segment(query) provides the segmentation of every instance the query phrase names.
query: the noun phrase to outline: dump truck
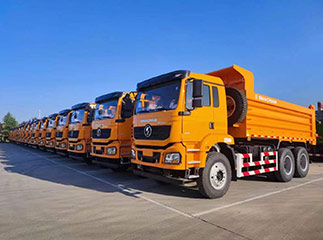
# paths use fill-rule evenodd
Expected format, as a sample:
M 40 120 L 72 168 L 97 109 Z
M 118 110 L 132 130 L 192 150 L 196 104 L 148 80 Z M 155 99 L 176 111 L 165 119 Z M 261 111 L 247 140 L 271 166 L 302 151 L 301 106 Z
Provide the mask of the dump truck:
M 89 159 L 91 146 L 91 124 L 94 112 L 93 107 L 96 105 L 89 103 L 79 103 L 71 107 L 72 111 L 71 118 L 69 126 L 68 139 L 69 144 L 68 151 L 69 157 L 74 158 L 82 159 L 89 163 L 91 163 Z
M 30 137 L 31 137 L 31 123 L 32 125 L 31 121 L 28 121 L 26 125 L 25 124 L 23 139 L 23 143 L 24 145 L 28 145 Z
M 131 146 L 131 138 L 133 109 L 136 93 L 132 92 L 114 92 L 95 98 L 96 108 L 94 118 L 92 125 L 92 135 L 91 152 L 92 162 L 114 169 L 125 169 L 130 166 Z
M 39 119 L 35 119 L 33 122 L 31 133 L 30 144 L 32 147 L 37 148 L 38 146 L 39 140 L 38 136 L 39 137 L 40 120 Z
M 17 128 L 16 127 L 11 129 L 10 130 L 8 138 L 10 142 L 15 142 L 15 139 L 14 141 L 15 137 L 14 138 L 16 131 Z
M 59 117 L 59 114 L 55 113 L 48 116 L 48 121 L 46 131 L 46 142 L 45 146 L 46 150 L 52 152 L 56 152 L 56 148 L 55 150 L 56 144 L 56 130 Z
M 25 122 L 23 122 L 19 124 L 16 134 L 16 138 L 15 140 L 17 144 L 21 144 L 23 135 L 24 123 Z
M 315 129 L 315 108 L 312 104 L 308 108 L 270 97 L 254 92 L 254 78 L 251 72 L 236 65 L 227 68 L 205 74 L 194 73 L 186 70 L 176 71 L 152 78 L 137 84 L 137 93 L 135 112 L 133 119 L 133 142 L 131 162 L 135 165 L 134 173 L 146 177 L 150 177 L 160 181 L 183 184 L 189 182 L 196 181 L 199 190 L 206 198 L 215 198 L 222 197 L 227 191 L 232 180 L 255 175 L 266 174 L 282 182 L 289 182 L 294 176 L 305 177 L 309 170 L 309 158 L 307 146 L 316 144 Z
M 66 109 L 59 112 L 59 117 L 56 132 L 56 152 L 61 155 L 67 155 L 68 145 L 68 131 L 69 131 L 68 127 L 70 122 L 71 114 L 71 109 Z
M 41 120 L 38 139 L 39 139 L 38 144 L 38 148 L 42 149 L 40 150 L 45 150 L 46 140 L 46 131 L 49 119 L 48 117 L 43 117 Z

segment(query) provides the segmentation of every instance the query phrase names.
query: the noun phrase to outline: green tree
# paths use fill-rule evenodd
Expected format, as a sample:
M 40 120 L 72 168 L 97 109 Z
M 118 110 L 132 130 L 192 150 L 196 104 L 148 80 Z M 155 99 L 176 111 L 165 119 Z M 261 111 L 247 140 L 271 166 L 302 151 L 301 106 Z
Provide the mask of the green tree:
M 9 130 L 18 126 L 18 124 L 17 120 L 13 117 L 11 113 L 8 112 L 4 117 L 3 119 L 2 130 L 0 134 L 2 140 L 8 139 L 9 133 L 11 131 Z

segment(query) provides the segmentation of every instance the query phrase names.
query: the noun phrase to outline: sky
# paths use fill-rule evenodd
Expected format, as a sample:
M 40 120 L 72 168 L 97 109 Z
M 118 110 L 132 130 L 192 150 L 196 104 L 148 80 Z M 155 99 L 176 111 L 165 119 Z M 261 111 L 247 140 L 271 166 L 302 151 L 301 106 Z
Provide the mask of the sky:
M 275 98 L 295 103 L 306 107 L 323 100 L 323 1 L 222 1 L 192 0 L 178 1 L 174 0 L 152 1 L 122 1 L 40 0 L 1 0 L 0 5 L 0 121 L 7 112 L 11 112 L 19 122 L 37 117 L 40 111 L 41 117 L 68 108 L 77 103 L 94 101 L 96 97 L 114 91 L 134 91 L 138 82 L 174 70 L 184 69 L 199 73 L 206 73 L 237 64 L 253 72 L 255 80 L 255 92 Z

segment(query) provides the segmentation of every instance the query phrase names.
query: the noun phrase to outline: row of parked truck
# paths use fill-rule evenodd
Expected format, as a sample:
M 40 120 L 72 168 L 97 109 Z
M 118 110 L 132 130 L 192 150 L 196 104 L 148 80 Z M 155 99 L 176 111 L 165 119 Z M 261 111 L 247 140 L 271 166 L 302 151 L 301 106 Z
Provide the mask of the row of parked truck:
M 186 70 L 175 71 L 152 78 L 137 84 L 137 90 L 133 92 L 114 92 L 96 98 L 94 103 L 81 103 L 41 119 L 36 119 L 22 124 L 10 132 L 10 140 L 72 157 L 83 158 L 89 163 L 103 164 L 114 169 L 123 169 L 130 168 L 135 174 L 166 182 L 182 184 L 196 180 L 199 191 L 208 198 L 218 198 L 226 193 L 232 180 L 259 174 L 267 175 L 281 182 L 288 182 L 294 177 L 305 177 L 309 170 L 309 157 L 308 150 L 316 144 L 315 108 L 312 104 L 307 108 L 259 94 L 254 92 L 254 78 L 251 72 L 236 65 L 227 68 L 205 74 L 194 73 Z

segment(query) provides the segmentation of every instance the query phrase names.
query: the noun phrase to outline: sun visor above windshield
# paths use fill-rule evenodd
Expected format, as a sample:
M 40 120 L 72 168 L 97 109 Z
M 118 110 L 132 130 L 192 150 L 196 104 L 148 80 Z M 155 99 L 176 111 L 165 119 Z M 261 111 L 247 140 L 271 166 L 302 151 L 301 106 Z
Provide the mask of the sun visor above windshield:
M 55 117 L 59 114 L 55 113 L 48 116 L 50 117 L 48 118 L 52 119 L 57 118 Z
M 71 109 L 73 110 L 82 109 L 88 107 L 89 107 L 90 104 L 88 103 L 81 103 L 79 104 L 73 105 Z
M 139 91 L 142 89 L 146 88 L 159 84 L 182 79 L 188 77 L 190 73 L 190 71 L 186 70 L 178 70 L 176 71 L 175 71 L 165 74 L 149 79 L 137 84 L 137 91 Z
M 61 111 L 60 110 L 59 115 L 63 115 L 64 116 L 68 114 L 71 110 L 72 109 L 66 109 Z
M 95 99 L 95 103 L 100 103 L 113 99 L 117 99 L 123 95 L 123 92 L 114 92 L 100 96 Z

